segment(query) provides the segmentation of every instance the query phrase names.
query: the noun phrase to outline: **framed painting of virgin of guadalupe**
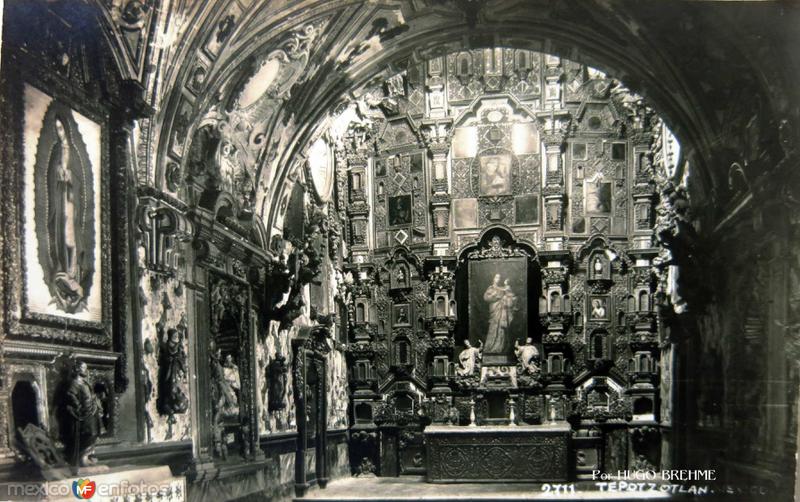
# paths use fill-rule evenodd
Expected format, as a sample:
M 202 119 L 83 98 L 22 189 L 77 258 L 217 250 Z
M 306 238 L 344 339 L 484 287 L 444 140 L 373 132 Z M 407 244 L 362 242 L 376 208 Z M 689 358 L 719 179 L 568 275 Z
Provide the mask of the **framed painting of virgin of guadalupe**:
M 506 258 L 469 261 L 469 338 L 475 345 L 479 341 L 483 343 L 483 364 L 508 364 L 514 362 L 514 346 L 516 340 L 525 340 L 528 330 L 528 284 L 528 266 L 526 258 Z
M 108 296 L 104 254 L 107 232 L 103 231 L 103 206 L 108 196 L 104 186 L 104 130 L 101 119 L 81 113 L 65 103 L 26 83 L 24 90 L 25 107 L 23 141 L 24 145 L 24 207 L 23 242 L 24 254 L 23 315 L 33 320 L 66 319 L 72 327 L 101 328 L 105 325 L 104 305 Z

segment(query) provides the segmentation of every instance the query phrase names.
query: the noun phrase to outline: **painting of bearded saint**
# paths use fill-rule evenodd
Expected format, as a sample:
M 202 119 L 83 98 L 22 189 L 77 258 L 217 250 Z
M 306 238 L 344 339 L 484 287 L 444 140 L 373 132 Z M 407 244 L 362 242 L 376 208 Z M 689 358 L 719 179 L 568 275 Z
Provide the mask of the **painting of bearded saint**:
M 527 263 L 523 260 L 506 259 L 502 260 L 483 260 L 470 263 L 470 300 L 469 304 L 470 318 L 469 337 L 472 344 L 477 346 L 479 342 L 483 342 L 483 361 L 484 365 L 497 364 L 507 364 L 513 362 L 513 349 L 515 340 L 524 340 L 527 335 Z
M 35 195 L 36 235 L 39 246 L 39 259 L 47 286 L 52 298 L 51 302 L 59 311 L 72 314 L 86 310 L 95 266 L 94 246 L 95 226 L 93 177 L 86 146 L 71 110 L 59 102 L 52 102 L 45 114 L 37 147 L 35 171 L 36 189 Z

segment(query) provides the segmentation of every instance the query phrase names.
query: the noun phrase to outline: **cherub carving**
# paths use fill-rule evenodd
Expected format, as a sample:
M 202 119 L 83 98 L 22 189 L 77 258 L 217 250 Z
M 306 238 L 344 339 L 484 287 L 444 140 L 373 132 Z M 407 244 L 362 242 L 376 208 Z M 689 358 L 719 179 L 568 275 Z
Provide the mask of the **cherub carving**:
M 459 362 L 460 364 L 456 371 L 459 376 L 468 376 L 473 374 L 481 364 L 483 344 L 481 340 L 478 347 L 473 347 L 467 339 L 465 342 L 465 348 L 459 355 Z
M 520 345 L 518 340 L 515 343 L 515 347 L 514 351 L 519 363 L 522 367 L 524 372 L 530 374 L 534 374 L 539 371 L 539 367 L 535 362 L 539 357 L 539 352 L 535 345 L 533 345 L 531 338 L 527 338 L 524 345 Z

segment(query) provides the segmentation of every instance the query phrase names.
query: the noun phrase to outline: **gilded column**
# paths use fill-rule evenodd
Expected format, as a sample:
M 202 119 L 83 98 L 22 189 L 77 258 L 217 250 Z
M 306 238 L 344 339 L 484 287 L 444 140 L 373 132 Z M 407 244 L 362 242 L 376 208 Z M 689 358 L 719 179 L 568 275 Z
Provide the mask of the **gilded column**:
M 452 126 L 452 119 L 434 119 L 423 122 L 422 127 L 423 137 L 432 159 L 432 186 L 431 209 L 433 224 L 433 239 L 435 248 L 437 241 L 449 241 L 450 204 L 451 200 L 447 164 L 447 157 L 450 149 Z
M 565 175 L 563 161 L 564 147 L 571 118 L 568 110 L 560 110 L 556 111 L 542 112 L 537 115 L 544 152 L 545 178 L 542 193 L 545 211 L 545 233 L 546 249 L 563 249 L 563 242 L 564 218 L 566 195 Z

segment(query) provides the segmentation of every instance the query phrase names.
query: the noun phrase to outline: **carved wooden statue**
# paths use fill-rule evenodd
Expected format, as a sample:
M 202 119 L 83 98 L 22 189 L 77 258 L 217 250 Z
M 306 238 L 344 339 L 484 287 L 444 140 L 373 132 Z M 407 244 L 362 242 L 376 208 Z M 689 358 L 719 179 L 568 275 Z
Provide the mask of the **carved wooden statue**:
M 227 459 L 227 447 L 222 438 L 223 427 L 222 422 L 222 418 L 225 398 L 222 390 L 224 378 L 223 368 L 221 362 L 221 351 L 212 341 L 210 349 L 211 354 L 209 362 L 210 366 L 211 386 L 212 420 L 212 431 L 215 456 Z
M 534 374 L 539 371 L 539 367 L 535 362 L 539 356 L 539 352 L 535 345 L 533 345 L 531 338 L 527 338 L 525 345 L 519 345 L 518 341 L 515 342 L 515 347 L 514 352 L 518 360 L 519 365 L 520 365 L 525 373 Z
M 69 422 L 64 439 L 67 457 L 72 464 L 78 466 L 87 466 L 95 464 L 97 460 L 94 454 L 94 446 L 100 430 L 100 407 L 91 386 L 88 381 L 88 369 L 86 363 L 81 361 L 76 361 L 73 370 L 73 374 L 66 393 L 66 415 Z
M 222 366 L 223 374 L 221 385 L 223 401 L 223 413 L 227 416 L 239 416 L 239 395 L 241 387 L 239 372 L 238 367 L 234 362 L 231 355 L 227 354 Z
M 187 372 L 186 354 L 184 349 L 180 332 L 176 329 L 169 329 L 161 345 L 159 352 L 159 374 L 157 407 L 160 414 L 170 416 L 184 413 L 188 410 L 189 402 L 187 397 L 181 388 L 181 384 Z
M 465 348 L 459 355 L 459 359 L 460 367 L 456 370 L 458 375 L 463 376 L 467 376 L 471 375 L 476 371 L 480 364 L 482 353 L 482 348 L 483 344 L 479 340 L 479 347 L 473 347 L 467 339 L 465 342 Z
M 268 369 L 269 381 L 269 393 L 268 410 L 271 412 L 284 409 L 286 405 L 287 381 L 288 366 L 285 357 L 279 354 L 270 362 Z

